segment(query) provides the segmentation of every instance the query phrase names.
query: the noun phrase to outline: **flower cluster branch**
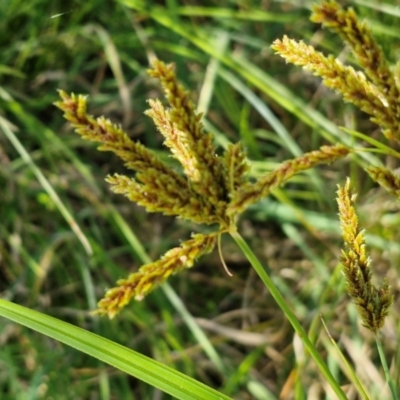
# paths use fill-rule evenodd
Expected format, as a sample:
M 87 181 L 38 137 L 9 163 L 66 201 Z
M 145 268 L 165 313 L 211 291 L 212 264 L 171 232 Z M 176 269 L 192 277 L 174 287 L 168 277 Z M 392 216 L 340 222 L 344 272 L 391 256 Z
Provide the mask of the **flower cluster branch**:
M 318 5 L 314 5 L 311 20 L 318 23 L 340 35 L 345 42 L 351 49 L 363 71 L 355 71 L 353 67 L 344 65 L 332 56 L 326 56 L 303 42 L 290 39 L 286 36 L 281 40 L 276 40 L 271 47 L 289 62 L 301 66 L 305 69 L 322 78 L 325 85 L 341 94 L 346 101 L 352 103 L 370 116 L 372 121 L 380 127 L 384 135 L 389 139 L 400 142 L 400 92 L 393 74 L 381 48 L 375 40 L 366 24 L 361 24 L 358 20 L 355 13 L 351 8 L 344 9 L 334 1 L 325 1 Z
M 349 47 L 363 71 L 356 71 L 353 67 L 344 65 L 337 59 L 331 55 L 326 56 L 303 42 L 290 39 L 286 36 L 274 42 L 272 48 L 288 62 L 298 65 L 322 78 L 324 84 L 342 95 L 343 99 L 353 104 L 364 112 L 370 115 L 370 119 L 379 126 L 386 138 L 400 142 L 400 90 L 380 45 L 374 39 L 367 25 L 359 22 L 353 8 L 344 9 L 335 1 L 324 1 L 320 4 L 314 5 L 311 20 L 322 25 L 340 36 Z M 364 325 L 375 333 L 382 327 L 389 308 L 393 301 L 388 283 L 385 281 L 380 288 L 372 286 L 370 260 L 366 253 L 364 239 L 364 232 L 359 229 L 357 216 L 353 204 L 356 195 L 350 195 L 350 184 L 348 180 L 346 185 L 338 190 L 338 204 L 345 248 L 342 253 L 342 262 L 347 282 L 347 289 L 357 306 Z M 370 177 L 393 195 L 400 199 L 400 176 L 382 166 L 368 166 L 366 170 Z
M 64 111 L 64 116 L 83 139 L 101 143 L 99 150 L 113 152 L 123 160 L 128 168 L 134 171 L 134 176 L 115 174 L 106 178 L 113 191 L 124 195 L 132 201 L 142 206 L 149 212 L 159 212 L 188 220 L 199 224 L 216 225 L 215 231 L 207 234 L 196 234 L 179 246 L 170 250 L 155 262 L 145 265 L 125 279 L 120 279 L 114 288 L 107 290 L 104 298 L 99 302 L 97 312 L 113 318 L 132 298 L 140 300 L 159 284 L 165 281 L 170 275 L 192 266 L 199 257 L 213 250 L 220 234 L 227 232 L 234 232 L 237 218 L 246 208 L 269 194 L 271 190 L 286 183 L 293 175 L 323 163 L 330 163 L 347 155 L 351 150 L 343 145 L 326 146 L 285 162 L 274 171 L 252 183 L 248 179 L 249 166 L 244 149 L 240 143 L 230 145 L 221 156 L 217 154 L 212 135 L 206 132 L 201 121 L 201 114 L 197 114 L 189 94 L 178 81 L 173 65 L 156 60 L 149 71 L 149 75 L 158 79 L 164 92 L 168 104 L 164 106 L 158 98 L 149 100 L 150 109 L 146 112 L 164 138 L 164 145 L 169 148 L 173 157 L 181 163 L 183 174 L 160 160 L 154 152 L 131 140 L 121 128 L 103 117 L 95 118 L 87 114 L 87 98 L 81 95 L 67 94 L 60 90 L 61 100 L 54 104 Z

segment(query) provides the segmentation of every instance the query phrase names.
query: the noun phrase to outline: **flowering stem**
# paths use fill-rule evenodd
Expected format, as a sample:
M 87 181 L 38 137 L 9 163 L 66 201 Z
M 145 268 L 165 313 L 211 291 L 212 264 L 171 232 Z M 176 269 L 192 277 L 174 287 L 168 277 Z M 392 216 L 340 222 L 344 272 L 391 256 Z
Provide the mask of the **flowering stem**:
M 321 372 L 329 383 L 339 399 L 346 400 L 347 398 L 345 394 L 333 376 L 319 353 L 309 338 L 307 334 L 283 297 L 255 255 L 240 234 L 235 230 L 231 230 L 229 233 L 236 242 L 265 285 L 268 289 L 281 309 L 282 309 L 289 321 L 316 363 Z
M 396 388 L 395 384 L 392 379 L 390 373 L 386 359 L 382 345 L 382 344 L 379 337 L 379 333 L 376 333 L 375 336 L 376 343 L 377 345 L 378 351 L 381 361 L 382 366 L 384 370 L 385 376 L 391 392 L 393 400 L 398 400 L 399 398 L 397 394 Z

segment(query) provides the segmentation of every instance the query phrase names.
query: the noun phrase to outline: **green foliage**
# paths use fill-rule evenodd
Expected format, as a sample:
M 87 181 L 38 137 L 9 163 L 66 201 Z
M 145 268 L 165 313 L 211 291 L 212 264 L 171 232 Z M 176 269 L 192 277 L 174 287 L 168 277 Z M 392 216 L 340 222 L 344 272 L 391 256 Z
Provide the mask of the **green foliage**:
M 227 277 L 215 252 L 201 259 L 196 269 L 180 273 L 141 302 L 135 302 L 111 322 L 91 314 L 106 288 L 122 277 L 155 259 L 198 228 L 193 222 L 145 213 L 121 196 L 110 194 L 103 177 L 111 173 L 127 173 L 115 156 L 94 151 L 93 146 L 72 135 L 52 103 L 57 100 L 57 89 L 91 95 L 91 112 L 121 124 L 129 137 L 155 152 L 160 160 L 175 170 L 180 169 L 162 146 L 162 139 L 143 113 L 148 106 L 145 99 L 161 97 L 159 89 L 145 73 L 153 56 L 175 64 L 184 86 L 195 90 L 205 129 L 213 134 L 218 155 L 234 143 L 243 142 L 251 162 L 250 179 L 255 181 L 286 161 L 326 145 L 338 143 L 357 150 L 344 161 L 296 175 L 284 188 L 274 189 L 269 197 L 250 207 L 237 226 L 330 369 L 337 383 L 352 391 L 358 376 L 369 399 L 389 396 L 371 333 L 360 326 L 360 319 L 347 298 L 339 260 L 341 241 L 335 196 L 336 184 L 349 177 L 358 194 L 357 210 L 378 279 L 387 275 L 396 300 L 398 293 L 398 205 L 391 193 L 398 193 L 396 173 L 398 154 L 389 141 L 383 138 L 369 118 L 320 85 L 320 80 L 291 65 L 285 65 L 270 49 L 271 42 L 285 35 L 301 40 L 355 68 L 352 52 L 343 52 L 341 39 L 309 21 L 309 8 L 297 1 L 246 2 L 122 1 L 58 2 L 12 0 L 0 3 L 2 60 L 0 66 L 0 185 L 0 297 L 79 326 L 168 365 L 236 399 L 275 399 L 291 394 L 296 398 L 310 398 L 312 392 L 333 397 L 278 306 L 238 249 L 228 240 L 222 240 L 222 252 L 234 278 Z M 34 332 L 2 318 L 0 326 L 0 391 L 2 399 L 43 398 L 149 399 L 160 395 L 157 389 Z M 367 22 L 397 78 L 398 17 L 395 5 L 348 0 Z M 400 380 L 398 307 L 391 308 L 382 331 L 380 354 L 386 353 L 394 383 Z M 350 364 L 350 370 L 341 362 L 322 327 L 320 316 Z

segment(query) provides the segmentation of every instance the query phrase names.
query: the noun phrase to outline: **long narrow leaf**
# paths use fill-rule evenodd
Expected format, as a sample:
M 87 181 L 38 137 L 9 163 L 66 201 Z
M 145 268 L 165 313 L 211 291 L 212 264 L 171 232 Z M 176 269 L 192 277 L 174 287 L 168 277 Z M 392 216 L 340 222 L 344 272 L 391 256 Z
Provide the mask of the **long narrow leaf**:
M 19 305 L 0 299 L 0 316 L 2 316 L 79 350 L 137 378 L 179 399 L 190 400 L 219 400 L 230 398 L 205 385 L 171 368 L 112 341 L 93 333 L 55 318 Z
M 0 118 L 0 128 L 13 145 L 27 165 L 28 165 L 42 186 L 54 203 L 84 247 L 88 255 L 92 255 L 93 251 L 87 238 L 76 221 L 73 216 L 64 204 L 48 180 L 32 159 L 29 153 L 25 148 L 6 122 L 4 119 Z

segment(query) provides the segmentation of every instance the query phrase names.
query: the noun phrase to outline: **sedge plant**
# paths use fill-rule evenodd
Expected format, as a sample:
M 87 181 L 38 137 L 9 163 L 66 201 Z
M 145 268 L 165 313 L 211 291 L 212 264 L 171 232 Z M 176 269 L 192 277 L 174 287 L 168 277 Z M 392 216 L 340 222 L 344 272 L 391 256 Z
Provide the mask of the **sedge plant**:
M 131 176 L 116 174 L 106 178 L 113 191 L 124 195 L 150 212 L 157 212 L 213 227 L 211 233 L 196 233 L 188 240 L 169 250 L 156 261 L 142 266 L 139 270 L 116 282 L 116 286 L 108 290 L 98 304 L 96 313 L 114 318 L 132 299 L 141 300 L 158 285 L 163 283 L 169 276 L 192 266 L 202 256 L 212 251 L 219 242 L 222 234 L 230 233 L 282 309 L 339 398 L 343 398 L 344 394 L 287 304 L 258 260 L 237 230 L 238 217 L 245 209 L 287 182 L 294 175 L 324 163 L 331 163 L 348 155 L 354 150 L 342 145 L 325 146 L 283 163 L 276 169 L 253 182 L 248 179 L 249 166 L 243 146 L 239 143 L 229 146 L 222 155 L 218 155 L 211 134 L 206 132 L 189 94 L 178 81 L 173 65 L 155 59 L 148 74 L 159 80 L 169 106 L 164 105 L 159 99 L 150 99 L 146 115 L 151 118 L 164 139 L 164 144 L 181 166 L 180 171 L 159 159 L 156 154 L 139 143 L 132 141 L 122 129 L 103 117 L 95 118 L 87 113 L 87 97 L 60 91 L 61 101 L 56 103 L 76 131 L 83 139 L 101 143 L 99 150 L 114 152 L 135 175 Z M 340 93 L 344 100 L 352 103 L 370 116 L 388 140 L 400 141 L 399 126 L 400 117 L 399 92 L 395 78 L 381 49 L 365 24 L 361 24 L 352 9 L 344 10 L 334 0 L 314 6 L 312 20 L 322 24 L 341 36 L 350 47 L 364 72 L 345 65 L 331 55 L 326 57 L 311 46 L 285 37 L 274 42 L 272 48 L 287 60 L 322 77 L 324 84 Z M 387 281 L 377 288 L 372 283 L 370 261 L 365 249 L 364 233 L 359 227 L 354 205 L 355 195 L 350 193 L 350 180 L 338 190 L 339 213 L 345 246 L 341 260 L 343 265 L 349 295 L 357 305 L 363 325 L 375 333 L 380 354 L 383 354 L 378 335 L 393 300 Z M 369 166 L 365 169 L 373 179 L 395 196 L 399 196 L 400 180 L 393 172 L 382 166 Z M 394 398 L 396 389 L 388 373 L 387 378 Z
M 151 212 L 160 212 L 197 223 L 215 226 L 215 230 L 208 234 L 197 233 L 178 247 L 171 249 L 158 260 L 142 267 L 117 283 L 115 287 L 108 290 L 98 305 L 97 314 L 107 314 L 111 319 L 133 299 L 141 300 L 153 289 L 173 274 L 192 266 L 199 257 L 213 250 L 223 233 L 228 233 L 235 239 L 288 318 L 339 397 L 344 395 L 278 290 L 236 229 L 237 218 L 248 206 L 257 202 L 276 188 L 284 184 L 294 175 L 322 163 L 330 163 L 348 155 L 352 150 L 342 145 L 326 146 L 285 162 L 275 170 L 253 182 L 248 181 L 247 173 L 249 168 L 244 150 L 240 143 L 231 146 L 219 157 L 211 135 L 206 133 L 188 93 L 177 80 L 173 65 L 154 60 L 149 74 L 160 81 L 168 103 L 168 109 L 157 99 L 149 100 L 150 109 L 146 112 L 164 138 L 164 143 L 181 165 L 181 173 L 164 163 L 151 151 L 140 144 L 133 142 L 123 130 L 102 117 L 95 119 L 86 112 L 86 97 L 60 92 L 62 101 L 56 103 L 78 133 L 85 139 L 102 143 L 99 150 L 115 152 L 125 163 L 126 167 L 134 171 L 134 177 L 115 175 L 107 178 L 114 192 L 122 194 Z M 326 85 L 342 94 L 344 99 L 351 102 L 370 115 L 388 139 L 398 141 L 398 88 L 383 53 L 365 25 L 359 23 L 353 11 L 343 9 L 334 2 L 326 2 L 314 7 L 313 21 L 322 23 L 342 36 L 350 45 L 365 74 L 341 63 L 332 56 L 326 57 L 312 47 L 285 37 L 275 42 L 273 48 L 287 60 L 303 67 L 322 77 Z M 363 232 L 359 227 L 352 202 L 356 196 L 350 196 L 350 182 L 338 189 L 338 202 L 345 246 L 342 257 L 349 295 L 354 299 L 364 325 L 376 334 L 382 326 L 393 299 L 386 281 L 377 289 L 371 282 L 370 260 L 365 251 Z M 396 178 L 387 168 L 370 166 L 367 171 L 376 181 L 396 194 Z M 393 396 L 395 390 L 389 378 Z
M 220 246 L 221 235 L 228 234 L 233 238 L 285 314 L 324 377 L 329 382 L 338 399 L 346 399 L 346 394 L 332 374 L 315 346 L 264 268 L 237 229 L 238 218 L 247 208 L 289 181 L 293 176 L 321 164 L 332 163 L 360 150 L 341 145 L 324 146 L 283 163 L 271 172 L 253 181 L 247 176 L 250 166 L 241 143 L 230 145 L 222 155 L 218 153 L 211 134 L 206 132 L 189 94 L 178 81 L 174 66 L 155 59 L 148 73 L 159 81 L 164 92 L 167 106 L 157 99 L 150 99 L 146 115 L 152 119 L 172 155 L 180 164 L 179 169 L 163 161 L 151 150 L 129 138 L 122 128 L 103 117 L 96 118 L 87 113 L 87 97 L 60 91 L 61 100 L 56 103 L 72 126 L 83 139 L 100 143 L 99 150 L 114 152 L 132 173 L 111 175 L 106 178 L 113 192 L 122 194 L 149 212 L 156 212 L 190 221 L 199 225 L 198 232 L 178 246 L 169 250 L 156 261 L 146 264 L 126 277 L 117 281 L 114 287 L 108 289 L 98 304 L 95 313 L 113 318 L 133 300 L 139 301 L 174 274 L 186 268 L 191 268 L 199 258 Z M 340 35 L 350 48 L 363 71 L 356 71 L 353 67 L 344 65 L 333 56 L 325 56 L 310 46 L 285 37 L 272 45 L 273 49 L 287 60 L 321 77 L 325 85 L 341 94 L 344 100 L 351 103 L 370 116 L 372 121 L 380 127 L 385 139 L 396 142 L 400 141 L 400 125 L 399 90 L 396 79 L 382 51 L 366 25 L 359 22 L 353 10 L 345 10 L 332 0 L 314 6 L 312 20 Z M 372 282 L 372 264 L 366 249 L 364 231 L 360 228 L 354 204 L 356 198 L 348 181 L 338 188 L 339 215 L 344 243 L 341 261 L 349 295 L 355 303 L 363 325 L 374 333 L 392 395 L 396 399 L 396 385 L 391 379 L 378 335 L 393 302 L 389 284 L 385 281 L 377 288 Z M 384 166 L 369 165 L 366 170 L 373 180 L 398 199 L 400 194 L 400 179 L 395 172 Z M 22 310 L 7 306 L 1 302 L 0 307 L 3 315 L 23 324 Z M 65 326 L 60 325 L 54 338 L 67 341 L 61 334 Z M 79 350 L 86 351 L 95 337 L 87 336 L 87 344 Z M 37 315 L 27 325 L 37 330 Z M 49 334 L 53 321 L 49 319 L 44 333 Z M 106 341 L 98 341 L 98 348 L 108 345 Z M 383 141 L 376 144 L 379 150 L 385 149 Z M 93 355 L 106 361 L 108 356 L 101 358 L 101 351 Z M 147 365 L 146 373 L 151 373 L 152 365 Z M 119 350 L 109 343 L 113 352 Z M 128 367 L 119 367 L 129 373 Z M 154 385 L 155 379 L 148 382 Z M 84 332 L 76 333 L 85 336 Z
M 126 167 L 136 172 L 134 177 L 117 174 L 107 177 L 113 191 L 124 195 L 130 200 L 142 206 L 149 212 L 160 212 L 200 224 L 215 226 L 215 230 L 208 234 L 197 233 L 179 246 L 169 250 L 157 261 L 144 265 L 126 278 L 118 280 L 115 287 L 108 289 L 98 304 L 96 313 L 114 318 L 132 299 L 142 300 L 150 291 L 163 282 L 171 275 L 192 266 L 199 257 L 212 251 L 219 241 L 221 234 L 228 233 L 233 237 L 283 310 L 338 396 L 345 399 L 344 394 L 288 305 L 254 254 L 236 229 L 237 218 L 248 206 L 255 203 L 298 173 L 323 163 L 329 163 L 347 156 L 352 150 L 342 145 L 326 146 L 285 162 L 275 170 L 253 182 L 249 181 L 247 174 L 249 167 L 244 150 L 240 143 L 229 146 L 222 156 L 217 155 L 211 134 L 206 133 L 188 93 L 178 81 L 173 65 L 155 59 L 148 73 L 159 80 L 169 105 L 167 109 L 158 99 L 149 101 L 150 109 L 146 112 L 165 139 L 164 143 L 170 150 L 173 157 L 179 161 L 182 167 L 181 173 L 158 158 L 156 154 L 139 143 L 132 141 L 122 129 L 103 117 L 95 118 L 87 113 L 87 97 L 80 95 L 68 94 L 60 90 L 61 101 L 55 104 L 63 111 L 66 118 L 82 138 L 101 143 L 99 150 L 113 152 L 123 160 Z
M 344 100 L 351 103 L 370 116 L 371 121 L 378 125 L 384 137 L 392 143 L 400 143 L 400 91 L 397 78 L 390 66 L 381 47 L 374 38 L 368 26 L 360 22 L 352 8 L 344 9 L 335 1 L 326 1 L 313 7 L 312 21 L 321 24 L 326 28 L 339 35 L 350 48 L 352 53 L 362 70 L 355 70 L 352 66 L 344 65 L 332 55 L 326 56 L 303 42 L 290 39 L 286 36 L 274 42 L 272 48 L 288 62 L 298 65 L 322 78 L 324 84 L 340 94 Z M 390 286 L 386 280 L 377 288 L 372 282 L 371 260 L 366 249 L 364 230 L 360 228 L 354 205 L 356 194 L 351 192 L 349 178 L 343 186 L 338 186 L 337 199 L 344 246 L 341 259 L 348 293 L 356 305 L 362 324 L 374 334 L 385 375 L 393 398 L 398 399 L 398 389 L 390 376 L 379 334 L 393 300 L 390 290 Z M 371 165 L 364 168 L 370 177 L 399 200 L 400 177 L 392 170 L 382 165 Z M 386 147 L 381 146 L 378 141 L 377 148 L 389 155 L 394 153 L 385 151 Z

